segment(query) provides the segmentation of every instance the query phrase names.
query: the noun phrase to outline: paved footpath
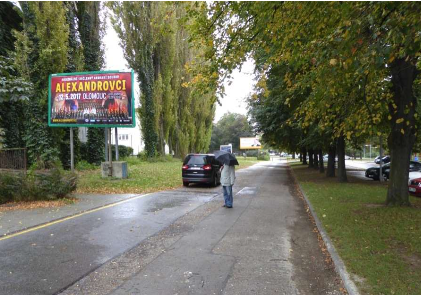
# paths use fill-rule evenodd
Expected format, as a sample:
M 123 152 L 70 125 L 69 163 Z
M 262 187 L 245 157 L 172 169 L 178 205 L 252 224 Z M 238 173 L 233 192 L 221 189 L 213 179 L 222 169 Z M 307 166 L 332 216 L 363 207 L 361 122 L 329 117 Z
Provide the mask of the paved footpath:
M 221 208 L 223 198 L 219 195 L 215 200 L 200 207 L 178 220 L 168 228 L 150 238 L 124 254 L 110 261 L 67 289 L 61 294 L 112 294 L 116 295 L 137 294 L 147 295 L 174 294 L 339 294 L 343 285 L 333 266 L 326 263 L 326 258 L 319 247 L 317 235 L 300 198 L 296 196 L 292 179 L 287 164 L 279 161 L 260 164 L 237 172 L 237 181 L 234 187 L 234 209 Z

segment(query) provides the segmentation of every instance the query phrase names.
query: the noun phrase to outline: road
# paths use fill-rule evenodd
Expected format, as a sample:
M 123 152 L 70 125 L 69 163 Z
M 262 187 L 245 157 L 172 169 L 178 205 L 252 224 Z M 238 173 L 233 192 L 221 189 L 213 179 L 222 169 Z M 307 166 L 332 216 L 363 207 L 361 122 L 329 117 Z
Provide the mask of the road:
M 221 188 L 196 186 L 146 195 L 140 195 L 116 204 L 96 209 L 56 223 L 46 224 L 33 231 L 15 235 L 0 241 L 0 294 L 91 294 L 298 294 L 340 294 L 341 283 L 331 265 L 327 265 L 323 254 L 318 245 L 318 238 L 301 200 L 296 193 L 288 167 L 281 161 L 263 163 L 238 171 L 237 176 L 233 209 L 222 208 Z
M 110 259 L 130 249 L 143 240 L 166 227 L 179 217 L 207 202 L 217 194 L 212 188 L 198 192 L 173 191 L 134 197 L 130 201 L 79 216 L 75 218 L 40 228 L 31 232 L 0 241 L 0 294 L 54 294 L 71 284 Z

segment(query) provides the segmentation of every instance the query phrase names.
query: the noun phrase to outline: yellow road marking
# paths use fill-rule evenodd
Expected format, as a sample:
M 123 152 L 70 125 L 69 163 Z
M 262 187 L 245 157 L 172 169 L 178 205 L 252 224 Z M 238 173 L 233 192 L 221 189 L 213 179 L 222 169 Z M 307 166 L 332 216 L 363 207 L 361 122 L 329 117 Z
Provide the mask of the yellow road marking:
M 69 220 L 88 214 L 112 207 L 137 199 L 150 195 L 151 194 L 143 194 L 145 195 L 141 195 L 124 200 L 114 203 L 106 205 L 105 206 L 89 210 L 70 216 L 54 221 L 44 224 L 37 226 L 21 231 L 9 235 L 5 234 L 4 236 L 0 238 L 0 241 L 12 238 L 21 235 L 34 231 L 50 226 L 56 224 Z

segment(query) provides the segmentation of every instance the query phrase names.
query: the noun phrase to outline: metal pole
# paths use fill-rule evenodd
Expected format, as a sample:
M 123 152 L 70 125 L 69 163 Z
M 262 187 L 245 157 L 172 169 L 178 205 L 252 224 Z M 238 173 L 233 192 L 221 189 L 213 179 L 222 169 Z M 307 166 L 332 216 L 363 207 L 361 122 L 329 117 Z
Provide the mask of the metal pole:
M 108 128 L 108 139 L 109 137 L 108 152 L 109 161 L 108 170 L 108 176 L 111 177 L 112 177 L 112 151 L 111 147 L 112 147 L 111 139 L 112 137 L 111 132 L 111 128 Z
M 73 133 L 73 129 L 74 128 L 70 127 L 70 152 L 71 162 L 70 160 L 71 164 L 71 171 L 74 172 L 74 144 Z
M 107 163 L 108 159 L 108 128 L 104 128 L 105 142 L 105 160 Z
M 372 147 L 370 143 L 370 160 L 372 157 Z
M 116 157 L 116 161 L 119 161 L 118 144 L 118 130 L 119 129 L 115 128 L 115 143 Z
M 382 138 L 380 135 L 380 172 L 379 176 L 380 178 L 380 182 L 383 182 L 384 181 L 383 176 L 382 170 L 383 164 L 382 158 L 383 158 L 382 142 Z

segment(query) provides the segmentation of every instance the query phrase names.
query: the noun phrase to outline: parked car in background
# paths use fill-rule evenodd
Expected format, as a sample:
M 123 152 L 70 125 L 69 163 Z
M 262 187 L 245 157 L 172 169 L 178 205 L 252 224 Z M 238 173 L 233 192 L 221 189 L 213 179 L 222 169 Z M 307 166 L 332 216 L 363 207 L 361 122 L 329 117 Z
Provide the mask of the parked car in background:
M 409 172 L 409 179 L 412 179 L 417 177 L 421 177 L 421 163 L 416 161 L 410 161 Z M 379 166 L 375 167 L 371 167 L 366 170 L 365 175 L 365 176 L 374 180 L 379 180 L 380 168 Z M 388 163 L 382 166 L 382 174 L 384 178 L 385 179 L 389 179 L 390 175 L 390 163 Z
M 365 170 L 365 177 L 370 178 L 374 180 L 380 180 L 380 167 L 376 166 L 377 167 L 371 167 Z M 387 179 L 386 175 L 385 177 L 385 172 L 386 170 L 390 171 L 390 164 L 387 164 L 382 166 L 382 172 L 384 179 Z
M 421 177 L 421 163 L 416 161 L 410 161 L 409 174 L 409 179 L 413 179 L 416 178 Z M 386 164 L 389 165 L 388 168 L 384 169 L 384 171 L 382 171 L 385 177 L 385 179 L 389 179 L 390 175 L 390 164 Z
M 417 177 L 419 178 L 411 179 L 409 181 L 408 186 L 408 190 L 410 194 L 419 197 L 421 197 L 421 177 Z
M 328 162 L 328 154 L 327 154 L 323 156 L 323 160 L 324 162 Z M 345 155 L 344 158 L 345 160 L 349 160 L 352 158 L 349 156 Z M 335 160 L 336 163 L 338 161 L 338 157 L 336 155 Z
M 182 177 L 183 185 L 187 187 L 191 183 L 207 183 L 216 186 L 220 184 L 220 169 L 222 165 L 216 160 L 214 154 L 188 154 L 185 158 L 183 162 L 182 171 Z
M 383 164 L 385 164 L 389 163 L 391 159 L 390 156 L 387 155 L 383 157 L 382 160 Z M 380 164 L 380 156 L 376 157 L 374 162 L 377 164 Z

